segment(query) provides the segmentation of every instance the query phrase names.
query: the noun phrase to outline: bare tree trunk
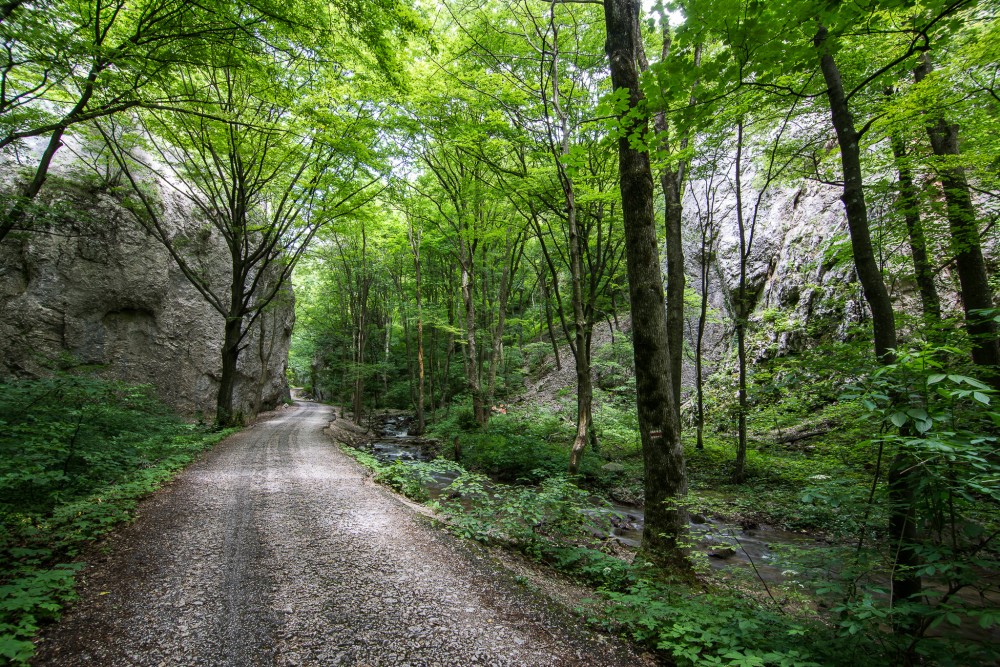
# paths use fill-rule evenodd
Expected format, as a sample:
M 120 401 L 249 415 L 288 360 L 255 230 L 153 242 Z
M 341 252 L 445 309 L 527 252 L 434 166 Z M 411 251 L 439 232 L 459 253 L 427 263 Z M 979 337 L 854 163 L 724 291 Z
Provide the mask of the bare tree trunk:
M 413 257 L 415 276 L 415 296 L 417 311 L 416 336 L 418 376 L 416 422 L 413 434 L 418 436 L 424 433 L 426 425 L 424 410 L 425 388 L 425 377 L 423 331 L 422 286 L 422 281 L 420 261 L 420 235 L 415 234 L 411 223 L 409 227 L 409 240 Z
M 986 378 L 996 389 L 1000 390 L 1000 344 L 992 311 L 994 303 L 980 241 L 976 214 L 964 169 L 953 161 L 944 163 L 938 171 L 946 202 L 946 211 L 951 234 L 951 247 L 955 256 L 960 285 L 967 332 L 972 342 L 972 358 L 974 363 L 981 368 Z M 958 125 L 948 123 L 942 115 L 935 113 L 935 118 L 926 128 L 935 156 L 948 160 L 960 156 Z M 924 52 L 915 73 L 918 83 L 933 69 L 929 55 Z
M 844 203 L 856 269 L 865 299 L 872 313 L 875 356 L 881 364 L 890 364 L 895 361 L 894 350 L 897 344 L 894 316 L 892 305 L 872 249 L 860 158 L 859 138 L 845 95 L 840 72 L 827 42 L 827 29 L 821 26 L 813 41 L 819 53 L 820 66 L 826 83 L 832 121 L 840 146 L 844 180 L 842 199 Z M 912 503 L 891 503 L 889 525 L 891 537 L 902 546 L 909 538 L 905 531 L 899 532 L 900 527 L 906 525 L 906 518 L 912 510 Z M 893 603 L 903 600 L 896 593 L 910 590 L 912 582 L 907 574 L 907 581 L 895 581 L 895 574 L 900 570 L 894 570 Z
M 628 139 L 637 122 L 623 115 L 623 126 L 619 139 L 619 169 L 625 233 L 627 270 L 632 318 L 633 345 L 637 387 L 637 409 L 643 455 L 646 520 L 642 549 L 654 561 L 681 571 L 689 571 L 689 565 L 681 547 L 681 538 L 687 526 L 687 512 L 677 504 L 686 495 L 687 485 L 684 455 L 680 442 L 680 430 L 674 406 L 667 325 L 653 205 L 653 181 L 648 154 L 634 148 Z M 634 25 L 638 25 L 639 3 L 635 0 L 605 0 L 604 9 L 607 32 L 606 50 L 609 57 L 613 90 L 627 90 L 631 110 L 642 101 L 638 72 Z
M 499 290 L 497 309 L 497 318 L 493 329 L 489 371 L 487 379 L 487 405 L 492 405 L 494 400 L 497 372 L 502 362 L 503 346 L 503 338 L 509 301 L 510 288 L 519 264 L 523 246 L 522 237 L 520 233 L 515 236 L 512 243 L 510 237 L 511 231 L 508 227 L 507 234 L 508 242 L 504 257 L 504 263 Z
M 239 316 L 231 316 L 226 318 L 223 347 L 221 351 L 222 371 L 217 399 L 216 420 L 217 426 L 221 428 L 242 425 L 245 417 L 234 409 L 234 398 L 238 359 L 241 350 L 240 346 L 243 338 L 243 319 Z
M 466 352 L 465 356 L 467 385 L 472 398 L 473 412 L 476 423 L 484 425 L 487 421 L 487 415 L 484 406 L 478 370 L 479 364 L 476 342 L 476 328 L 475 299 L 472 250 L 464 240 L 460 240 L 461 290 L 465 312 L 466 344 Z
M 678 412 L 678 421 L 680 408 L 682 371 L 685 279 L 682 234 L 683 211 L 681 201 L 681 176 L 679 170 L 665 169 L 659 177 L 665 200 L 665 219 L 667 274 L 667 284 L 666 303 L 668 335 L 671 344 L 670 351 L 671 374 L 675 408 Z
M 352 410 L 354 423 L 360 426 L 363 420 L 364 396 L 365 388 L 364 367 L 366 338 L 364 330 L 365 318 L 362 314 L 359 324 L 355 333 L 355 345 L 354 362 L 356 374 L 354 380 L 352 398 Z
M 261 371 L 256 384 L 256 390 L 254 396 L 254 403 L 253 416 L 258 415 L 263 407 L 263 394 L 267 379 L 267 370 L 270 364 L 276 342 L 277 316 L 272 314 L 272 329 L 270 334 L 267 333 L 266 323 L 267 313 L 260 314 L 258 332 L 258 358 L 260 363 Z
M 554 355 L 557 371 L 561 370 L 561 362 L 557 340 L 554 333 L 553 318 L 551 308 L 549 292 L 547 286 L 547 280 L 544 269 L 539 275 L 539 283 L 544 304 L 547 328 Z
M 454 333 L 455 327 L 454 301 L 451 295 L 454 291 L 450 289 L 448 300 L 448 339 L 446 350 L 445 360 L 441 385 L 441 399 L 440 403 L 444 406 L 446 417 L 450 410 L 450 397 L 448 393 L 450 388 L 450 366 L 456 345 L 456 338 Z
M 747 443 L 747 415 L 748 409 L 747 386 L 746 349 L 745 342 L 747 324 L 751 309 L 747 297 L 747 261 L 748 247 L 742 197 L 742 152 L 744 144 L 743 121 L 741 118 L 737 127 L 737 150 L 735 164 L 736 198 L 736 213 L 739 233 L 740 255 L 739 280 L 736 307 L 736 324 L 738 375 L 738 440 L 733 479 L 737 483 L 744 481 L 746 474 L 745 466 Z
M 708 217 L 703 221 L 700 263 L 700 280 L 701 294 L 695 353 L 696 397 L 697 404 L 696 447 L 699 451 L 704 448 L 703 435 L 705 419 L 704 414 L 703 375 L 703 353 L 704 337 L 707 323 L 709 278 L 710 263 L 713 257 L 715 240 L 714 231 L 709 229 L 712 213 L 710 209 L 706 214 Z
M 574 475 L 579 472 L 579 467 L 587 442 L 587 437 L 591 421 L 592 389 L 590 356 L 587 347 L 587 335 L 590 325 L 584 312 L 582 280 L 583 276 L 582 262 L 575 196 L 571 180 L 567 176 L 563 180 L 564 196 L 567 204 L 570 254 L 570 264 L 572 288 L 572 303 L 574 319 L 574 343 L 571 348 L 574 355 L 577 383 L 577 400 L 578 404 L 577 427 L 571 450 L 569 465 L 569 473 Z
M 885 363 L 891 363 L 893 356 L 891 352 L 897 344 L 893 307 L 873 252 L 870 233 L 860 158 L 859 139 L 844 91 L 841 74 L 827 42 L 828 30 L 821 26 L 813 42 L 819 54 L 820 65 L 826 84 L 832 121 L 840 147 L 844 181 L 842 200 L 844 204 L 851 239 L 855 265 L 864 296 L 872 314 L 875 353 L 877 358 Z
M 917 195 L 911 172 L 906 160 L 906 148 L 902 137 L 894 133 L 891 137 L 892 149 L 897 169 L 899 189 L 898 205 L 903 215 L 907 228 L 915 278 L 919 289 L 923 313 L 927 322 L 932 323 L 939 321 L 941 317 L 940 302 L 934 281 L 933 271 L 928 256 L 923 225 L 918 208 Z

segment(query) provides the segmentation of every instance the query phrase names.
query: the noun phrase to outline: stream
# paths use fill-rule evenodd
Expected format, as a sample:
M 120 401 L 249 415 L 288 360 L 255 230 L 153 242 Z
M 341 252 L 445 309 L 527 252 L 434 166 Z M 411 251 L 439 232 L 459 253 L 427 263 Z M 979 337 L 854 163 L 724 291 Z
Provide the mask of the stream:
M 775 546 L 805 546 L 824 543 L 822 539 L 763 525 L 746 529 L 694 513 L 690 529 L 697 542 L 697 549 L 705 555 L 710 565 L 715 569 L 741 567 L 754 570 L 758 577 L 769 583 L 783 581 L 782 569 L 773 550 Z M 432 460 L 437 453 L 439 443 L 410 436 L 407 431 L 412 418 L 407 415 L 390 415 L 383 418 L 377 430 L 378 436 L 362 448 L 383 463 Z M 595 498 L 593 514 L 607 516 L 610 529 L 606 537 L 611 537 L 627 547 L 636 548 L 640 545 L 644 528 L 644 513 L 641 508 L 619 504 L 607 504 Z M 455 473 L 437 473 L 425 486 L 431 498 L 438 498 L 457 476 Z
M 765 586 L 784 582 L 788 573 L 777 553 L 783 547 L 805 548 L 827 545 L 823 537 L 792 532 L 765 525 L 746 528 L 698 514 L 692 514 L 690 527 L 696 550 L 703 554 L 712 569 L 746 573 L 760 580 Z M 407 430 L 413 418 L 406 414 L 386 415 L 376 428 L 377 437 L 358 448 L 368 452 L 383 463 L 428 461 L 440 454 L 441 442 L 410 436 Z M 642 539 L 645 518 L 642 508 L 620 504 L 609 504 L 595 497 L 589 514 L 607 516 L 608 522 L 594 522 L 611 526 L 606 534 L 595 528 L 596 535 L 615 539 L 628 548 L 638 548 Z M 1000 583 L 995 572 L 983 572 L 984 598 L 975 588 L 967 587 L 957 595 L 971 607 L 981 606 L 987 598 L 991 607 L 1000 603 Z M 961 628 L 953 628 L 949 631 L 972 641 L 1000 642 L 1000 626 L 993 626 L 984 630 L 972 623 L 963 623 Z M 452 471 L 433 474 L 424 486 L 432 500 L 439 498 L 458 475 Z M 924 584 L 926 590 L 944 594 L 944 582 L 926 578 Z M 890 582 L 886 579 L 882 583 L 887 590 Z M 944 629 L 932 630 L 931 634 L 941 633 Z

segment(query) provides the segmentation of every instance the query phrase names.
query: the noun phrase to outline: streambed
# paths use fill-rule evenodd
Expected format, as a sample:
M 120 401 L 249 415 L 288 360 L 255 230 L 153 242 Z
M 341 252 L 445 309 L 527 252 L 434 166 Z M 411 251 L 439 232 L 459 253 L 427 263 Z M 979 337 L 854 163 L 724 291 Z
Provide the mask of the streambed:
M 772 526 L 760 525 L 746 528 L 699 514 L 691 514 L 691 535 L 697 549 L 713 569 L 756 578 L 767 585 L 785 582 L 790 572 L 782 562 L 780 551 L 786 548 L 810 549 L 829 545 L 825 538 L 783 530 Z M 377 437 L 356 446 L 384 463 L 430 461 L 441 453 L 441 442 L 409 436 L 408 431 L 412 418 L 404 414 L 385 416 L 376 427 Z M 615 540 L 626 548 L 637 549 L 642 539 L 645 518 L 642 508 L 623 504 L 609 504 L 595 497 L 588 514 L 607 516 L 608 521 L 598 521 L 594 525 L 609 525 L 608 532 L 599 534 Z M 994 607 L 1000 604 L 1000 583 L 995 572 L 981 571 L 982 583 L 975 587 L 965 587 L 956 596 L 971 608 L 985 606 Z M 963 623 L 959 629 L 942 626 L 929 632 L 933 634 L 951 633 L 969 641 L 995 643 L 1000 640 L 1000 626 L 992 626 L 985 629 L 974 623 Z M 424 478 L 423 485 L 431 499 L 441 498 L 448 486 L 459 476 L 457 472 L 441 471 Z M 924 578 L 925 590 L 935 597 L 946 593 L 946 581 Z M 875 576 L 874 583 L 884 591 L 889 589 L 888 577 L 883 574 Z
M 800 547 L 825 543 L 823 539 L 763 525 L 745 529 L 739 526 L 696 514 L 692 516 L 691 530 L 698 551 L 705 554 L 710 565 L 715 569 L 743 567 L 753 571 L 756 576 L 769 583 L 783 581 L 783 570 L 775 552 L 775 547 L 786 546 Z M 406 415 L 390 415 L 381 419 L 376 428 L 377 437 L 358 448 L 368 452 L 383 463 L 429 461 L 440 453 L 440 442 L 415 437 L 408 434 L 412 418 Z M 607 517 L 609 528 L 607 536 L 630 548 L 639 548 L 644 528 L 644 511 L 638 507 L 620 504 L 607 504 L 595 498 L 592 513 Z M 457 477 L 457 472 L 439 472 L 424 480 L 423 485 L 431 498 L 438 498 Z

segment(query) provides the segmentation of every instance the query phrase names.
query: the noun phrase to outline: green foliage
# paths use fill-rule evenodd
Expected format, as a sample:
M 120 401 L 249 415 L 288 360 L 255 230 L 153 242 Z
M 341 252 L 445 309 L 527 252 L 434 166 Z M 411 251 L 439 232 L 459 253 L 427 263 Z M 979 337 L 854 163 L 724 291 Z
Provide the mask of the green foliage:
M 592 364 L 597 386 L 604 390 L 626 395 L 634 394 L 635 388 L 635 376 L 633 366 L 633 355 L 631 341 L 623 338 L 615 342 L 603 345 L 596 349 L 593 354 Z
M 603 520 L 595 513 L 588 493 L 562 476 L 545 478 L 537 487 L 511 486 L 491 482 L 488 477 L 475 473 L 464 472 L 444 490 L 444 494 L 455 495 L 454 499 L 445 497 L 436 504 L 449 518 L 451 528 L 464 538 L 500 543 L 516 548 L 538 559 L 554 545 L 572 544 L 578 541 L 595 542 L 594 532 Z
M 535 374 L 547 368 L 544 364 L 549 355 L 553 352 L 550 344 L 542 341 L 528 344 L 521 348 L 521 353 L 526 362 L 529 373 Z
M 17 665 L 28 659 L 34 646 L 28 641 L 42 623 L 56 619 L 63 605 L 73 598 L 73 575 L 83 564 L 69 562 L 91 541 L 131 518 L 138 500 L 156 488 L 207 447 L 232 431 L 210 433 L 175 419 L 150 395 L 149 388 L 66 375 L 31 381 L 8 381 L 0 384 L 0 563 L 0 648 L 0 654 Z
M 695 592 L 642 578 L 625 592 L 605 592 L 612 605 L 611 616 L 613 623 L 623 624 L 633 638 L 666 653 L 675 665 L 698 667 L 705 665 L 738 666 L 814 667 L 840 665 L 873 665 L 884 664 L 867 658 L 859 646 L 845 655 L 825 651 L 816 641 L 822 630 L 816 622 L 787 617 L 771 607 L 725 592 Z
M 926 345 L 922 348 L 897 351 L 897 361 L 874 372 L 846 398 L 860 400 L 870 411 L 870 420 L 879 426 L 882 434 L 871 440 L 886 457 L 894 457 L 894 466 L 905 466 L 905 483 L 912 498 L 905 511 L 911 512 L 920 530 L 913 546 L 918 562 L 912 574 L 926 579 L 928 588 L 922 599 L 892 610 L 884 609 L 876 597 L 873 608 L 891 617 L 894 623 L 914 628 L 910 649 L 928 655 L 947 655 L 955 650 L 954 643 L 929 632 L 945 621 L 957 626 L 970 621 L 990 628 L 1000 608 L 987 597 L 960 595 L 965 590 L 978 590 L 982 572 L 1000 569 L 1000 549 L 995 539 L 1000 529 L 1000 492 L 996 483 L 1000 476 L 1000 449 L 996 435 L 1000 415 L 992 407 L 995 391 L 972 377 L 952 371 L 964 354 L 958 349 Z M 896 545 L 889 543 L 883 557 L 886 567 L 894 566 Z M 856 601 L 848 596 L 846 605 Z
M 548 411 L 495 415 L 486 426 L 476 430 L 466 430 L 459 435 L 462 454 L 461 463 L 469 468 L 486 474 L 502 482 L 538 482 L 545 478 L 561 475 L 567 469 L 570 445 L 574 436 L 573 426 Z M 602 460 L 588 450 L 581 464 L 581 475 L 591 478 L 597 476 Z M 447 430 L 443 424 L 434 428 L 435 434 L 449 441 L 453 432 Z

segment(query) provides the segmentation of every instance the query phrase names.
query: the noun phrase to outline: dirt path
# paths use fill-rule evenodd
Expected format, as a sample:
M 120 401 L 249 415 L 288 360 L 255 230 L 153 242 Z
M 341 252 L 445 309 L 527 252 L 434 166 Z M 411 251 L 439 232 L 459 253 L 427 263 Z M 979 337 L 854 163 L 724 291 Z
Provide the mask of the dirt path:
M 142 506 L 139 520 L 109 541 L 106 554 L 84 570 L 81 599 L 61 621 L 44 633 L 34 665 L 111 665 L 202 665 L 244 667 L 263 665 L 635 665 L 640 659 L 618 642 L 586 634 L 562 613 L 548 608 L 495 564 L 439 530 L 366 479 L 360 467 L 336 449 L 321 432 L 331 417 L 330 408 L 304 402 L 227 440 Z

